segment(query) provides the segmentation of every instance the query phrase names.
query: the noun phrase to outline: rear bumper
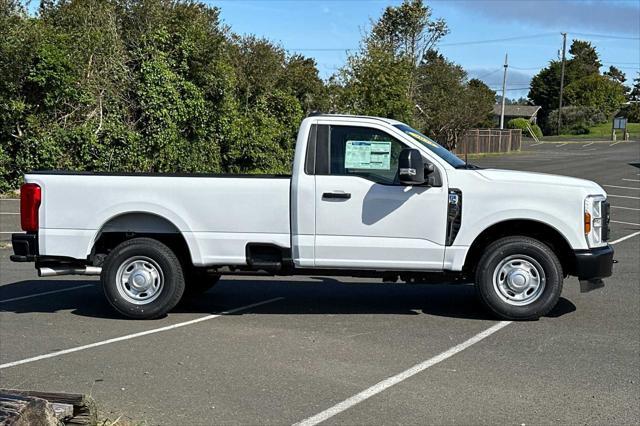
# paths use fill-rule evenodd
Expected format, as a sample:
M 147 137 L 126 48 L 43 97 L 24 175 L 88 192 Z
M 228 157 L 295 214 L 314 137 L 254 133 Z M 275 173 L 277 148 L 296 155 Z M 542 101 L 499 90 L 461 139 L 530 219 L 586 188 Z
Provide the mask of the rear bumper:
M 12 245 L 14 254 L 10 256 L 10 259 L 15 262 L 31 262 L 35 261 L 38 254 L 38 235 L 35 233 L 21 233 L 17 234 L 12 234 Z
M 589 250 L 575 250 L 575 273 L 579 280 L 592 280 L 605 278 L 612 275 L 614 250 L 611 246 L 607 245 L 607 246 L 596 248 Z

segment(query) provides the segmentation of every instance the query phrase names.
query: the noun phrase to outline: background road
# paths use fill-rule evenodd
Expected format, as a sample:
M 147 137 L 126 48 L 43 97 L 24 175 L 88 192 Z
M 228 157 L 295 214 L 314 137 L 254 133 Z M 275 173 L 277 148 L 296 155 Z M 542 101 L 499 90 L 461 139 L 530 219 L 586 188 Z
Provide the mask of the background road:
M 206 423 L 291 424 L 313 416 L 358 393 L 450 349 L 498 323 L 483 310 L 469 286 L 383 284 L 367 279 L 300 278 L 226 279 L 199 299 L 183 305 L 165 318 L 152 321 L 129 321 L 114 315 L 105 302 L 95 279 L 37 279 L 32 265 L 8 262 L 9 250 L 0 250 L 0 387 L 91 393 L 97 400 L 104 416 L 130 418 L 154 424 Z M 533 322 L 511 323 L 473 345 L 329 418 L 326 424 L 489 423 L 577 423 L 638 424 L 640 416 L 640 234 L 615 244 L 617 265 L 605 288 L 581 295 L 576 278 L 567 279 L 560 304 L 549 316 Z M 484 167 L 497 167 L 555 173 L 595 180 L 608 191 L 612 209 L 612 241 L 640 232 L 640 143 L 548 143 L 527 146 L 525 153 L 472 161 Z M 277 300 L 224 316 L 209 315 L 273 299 Z M 15 218 L 0 214 L 1 231 L 11 231 Z M 0 212 L 17 211 L 11 201 L 0 201 Z M 75 351 L 37 360 L 29 359 L 67 349 Z M 110 342 L 114 338 L 147 331 L 151 333 Z

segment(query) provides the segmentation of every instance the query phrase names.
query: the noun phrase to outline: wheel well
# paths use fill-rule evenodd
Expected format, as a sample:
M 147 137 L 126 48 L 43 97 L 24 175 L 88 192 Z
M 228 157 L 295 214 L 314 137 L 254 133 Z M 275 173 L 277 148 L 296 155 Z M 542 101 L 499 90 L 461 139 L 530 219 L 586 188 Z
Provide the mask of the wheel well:
M 160 216 L 149 213 L 133 212 L 116 216 L 104 224 L 98 234 L 90 255 L 89 259 L 95 266 L 100 266 L 109 252 L 122 242 L 135 238 L 146 237 L 159 241 L 168 246 L 185 265 L 193 265 L 189 249 L 184 237 L 178 228 L 170 221 Z
M 485 248 L 493 242 L 503 237 L 520 235 L 534 238 L 548 245 L 554 252 L 560 261 L 563 268 L 564 275 L 573 275 L 575 268 L 575 261 L 572 255 L 573 250 L 565 238 L 554 228 L 541 222 L 530 220 L 510 220 L 495 224 L 483 231 L 473 242 L 466 257 L 463 271 L 470 273 L 475 273 L 475 269 L 479 260 L 483 253 Z

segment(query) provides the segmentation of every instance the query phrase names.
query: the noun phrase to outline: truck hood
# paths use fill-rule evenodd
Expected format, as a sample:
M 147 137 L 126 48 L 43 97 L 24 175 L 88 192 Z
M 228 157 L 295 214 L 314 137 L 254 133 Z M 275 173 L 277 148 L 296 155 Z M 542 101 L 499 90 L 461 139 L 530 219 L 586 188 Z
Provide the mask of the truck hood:
M 548 185 L 556 187 L 561 186 L 565 187 L 580 188 L 592 194 L 606 194 L 602 187 L 596 183 L 585 179 L 549 174 L 533 172 L 526 172 L 510 170 L 496 169 L 480 169 L 476 172 L 488 180 L 500 182 L 520 183 L 538 185 Z

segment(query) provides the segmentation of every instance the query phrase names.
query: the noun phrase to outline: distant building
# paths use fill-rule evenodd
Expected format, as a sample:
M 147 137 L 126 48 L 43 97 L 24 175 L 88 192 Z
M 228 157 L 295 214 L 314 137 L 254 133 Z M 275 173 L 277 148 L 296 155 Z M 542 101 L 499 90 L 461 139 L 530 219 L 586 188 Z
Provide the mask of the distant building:
M 514 118 L 524 118 L 528 120 L 533 124 L 537 124 L 537 114 L 541 108 L 540 106 L 524 105 L 515 105 L 505 105 L 505 109 L 504 118 L 505 125 L 510 120 Z M 493 108 L 494 121 L 499 124 L 500 120 L 501 110 L 501 104 L 496 104 Z

